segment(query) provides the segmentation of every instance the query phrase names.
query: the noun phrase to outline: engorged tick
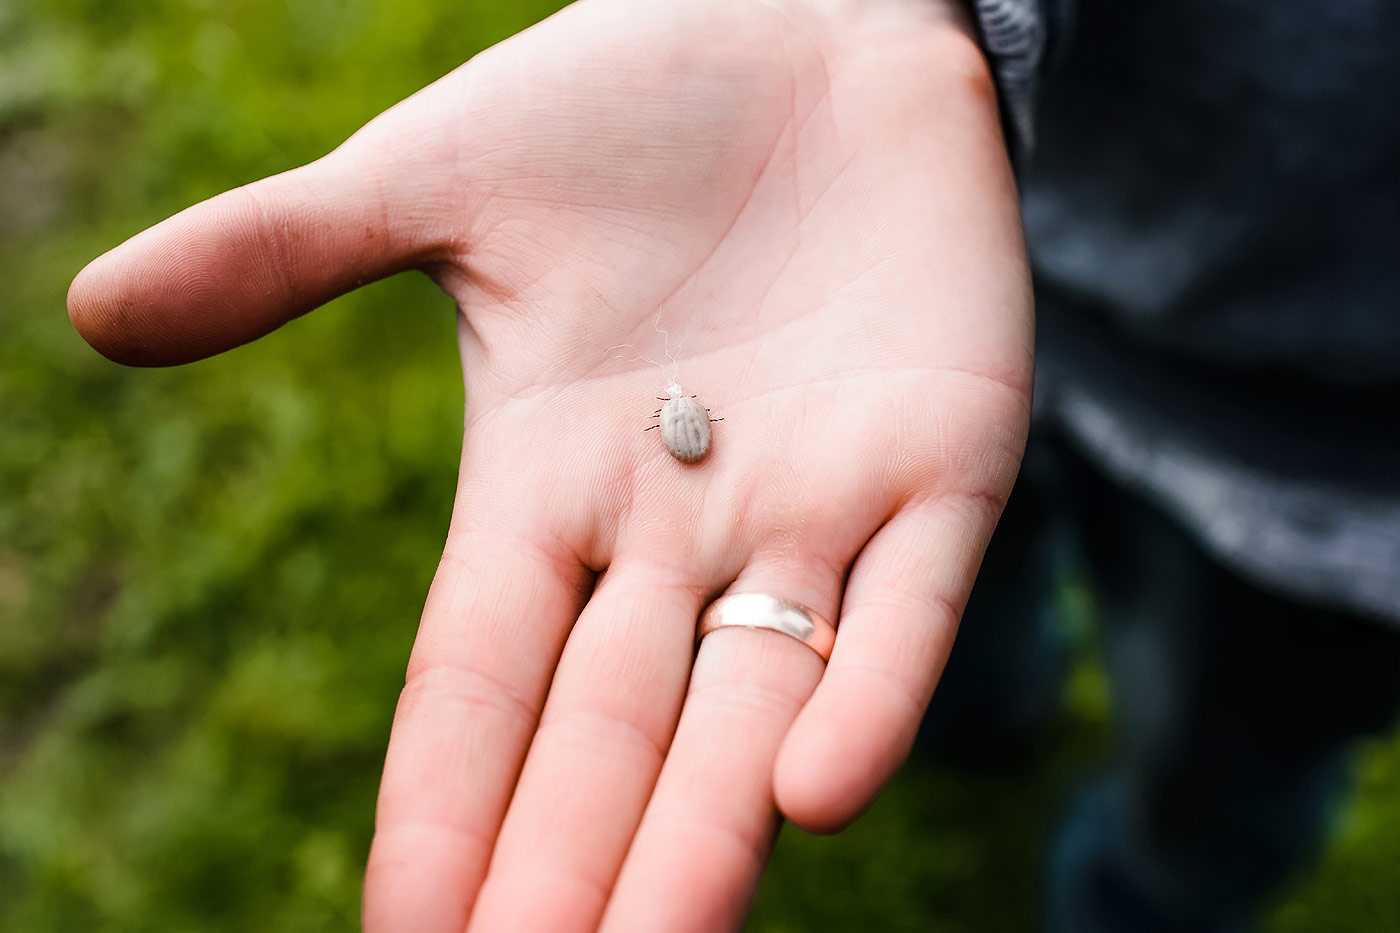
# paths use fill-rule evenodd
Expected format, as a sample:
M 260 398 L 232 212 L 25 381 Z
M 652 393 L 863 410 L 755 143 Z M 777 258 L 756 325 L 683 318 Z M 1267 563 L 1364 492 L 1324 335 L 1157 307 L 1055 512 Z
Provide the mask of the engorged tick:
M 666 403 L 652 416 L 659 419 L 658 423 L 646 429 L 660 428 L 662 439 L 671 455 L 683 463 L 694 463 L 702 459 L 709 450 L 711 442 L 711 431 L 709 423 L 723 419 L 711 419 L 706 408 L 698 402 L 694 396 L 686 397 L 678 384 L 673 379 L 666 387 L 669 398 L 659 399 Z

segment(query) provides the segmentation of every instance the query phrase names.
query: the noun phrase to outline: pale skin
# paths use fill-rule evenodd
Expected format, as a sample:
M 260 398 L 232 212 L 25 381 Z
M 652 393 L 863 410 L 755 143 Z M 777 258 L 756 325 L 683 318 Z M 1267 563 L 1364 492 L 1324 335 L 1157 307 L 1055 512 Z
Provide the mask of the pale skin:
M 95 260 L 73 282 L 69 310 L 82 335 L 112 359 L 145 366 L 191 361 L 241 344 L 357 285 L 409 267 L 427 271 L 457 302 L 466 401 L 460 477 L 448 539 L 422 618 L 389 742 L 364 890 L 364 928 L 374 931 L 617 930 L 716 931 L 740 926 L 782 817 L 822 833 L 855 819 L 906 756 L 947 654 L 978 565 L 1018 469 L 1029 413 L 1033 318 L 1015 198 L 990 78 L 959 6 L 947 0 L 585 0 L 475 59 L 379 117 L 324 159 L 193 206 Z M 647 428 L 665 372 L 604 351 L 622 343 L 655 352 L 657 314 L 677 339 L 680 383 L 723 419 L 704 462 L 681 465 Z M 840 623 L 830 664 L 781 634 L 726 628 L 693 645 L 697 616 L 719 594 L 750 590 L 793 599 Z

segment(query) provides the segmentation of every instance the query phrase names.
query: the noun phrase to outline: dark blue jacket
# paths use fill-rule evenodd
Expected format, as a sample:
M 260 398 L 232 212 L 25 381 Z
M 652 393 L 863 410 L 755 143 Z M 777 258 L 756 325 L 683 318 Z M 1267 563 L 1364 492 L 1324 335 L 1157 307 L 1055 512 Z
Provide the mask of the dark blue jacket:
M 1037 421 L 1062 429 L 1114 478 L 1165 506 L 1216 558 L 1271 589 L 1400 623 L 1400 5 L 1386 0 L 975 0 L 983 38 L 1001 89 L 1009 137 L 1019 157 L 1023 212 L 1038 300 Z

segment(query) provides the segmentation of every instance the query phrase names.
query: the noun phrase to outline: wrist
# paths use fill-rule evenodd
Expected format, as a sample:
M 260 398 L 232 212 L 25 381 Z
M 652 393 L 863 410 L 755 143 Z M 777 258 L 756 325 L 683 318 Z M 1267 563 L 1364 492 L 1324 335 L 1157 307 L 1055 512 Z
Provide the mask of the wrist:
M 980 43 L 978 30 L 968 0 L 786 0 L 784 7 L 798 19 L 818 20 L 838 46 L 838 57 L 846 60 L 871 62 L 876 70 L 883 65 L 895 81 L 912 80 L 968 90 L 992 108 L 996 108 L 996 89 L 991 69 Z
M 828 64 L 834 69 L 860 74 L 859 83 L 867 90 L 872 108 L 892 96 L 912 105 L 908 113 L 945 116 L 951 106 L 961 117 L 991 126 L 989 140 L 1003 148 L 996 81 L 981 44 L 971 5 L 967 0 L 788 0 L 783 4 L 794 22 L 820 23 L 820 32 L 829 37 Z
M 885 32 L 913 27 L 928 27 L 945 26 L 976 44 L 976 28 L 966 0 L 791 0 L 791 6 L 802 8 L 823 17 L 835 27 L 862 32 Z

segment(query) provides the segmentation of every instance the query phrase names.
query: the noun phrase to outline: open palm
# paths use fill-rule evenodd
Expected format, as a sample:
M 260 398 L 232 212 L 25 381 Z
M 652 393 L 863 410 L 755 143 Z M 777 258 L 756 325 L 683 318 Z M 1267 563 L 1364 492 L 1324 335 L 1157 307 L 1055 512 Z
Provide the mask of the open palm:
M 739 925 L 783 813 L 813 830 L 835 829 L 855 816 L 903 759 L 933 688 L 983 550 L 1017 470 L 1029 403 L 1032 318 L 1014 198 L 984 64 L 954 15 L 925 0 L 871 4 L 737 0 L 663 4 L 586 0 L 479 57 L 380 117 L 324 160 L 197 205 L 96 260 L 75 282 L 69 308 L 86 337 L 111 357 L 143 365 L 195 359 L 257 337 L 348 288 L 403 268 L 424 268 L 458 301 L 466 402 L 462 467 L 452 527 L 424 614 L 390 743 L 364 897 L 368 930 L 715 930 Z M 697 616 L 719 594 L 746 590 L 793 599 L 840 623 L 829 667 L 801 644 L 774 633 L 729 629 L 693 647 Z M 722 418 L 707 459 L 684 466 L 646 429 L 670 375 Z

